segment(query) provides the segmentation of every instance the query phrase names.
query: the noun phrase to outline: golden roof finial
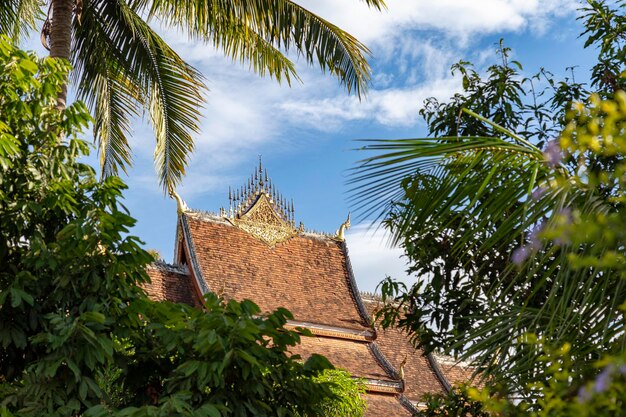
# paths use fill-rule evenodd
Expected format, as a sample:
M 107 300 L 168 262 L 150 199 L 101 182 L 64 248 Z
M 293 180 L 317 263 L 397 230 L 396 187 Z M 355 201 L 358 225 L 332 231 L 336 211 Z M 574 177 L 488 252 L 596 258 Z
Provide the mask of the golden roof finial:
M 405 355 L 405 356 L 399 367 L 399 375 L 401 380 L 404 381 L 405 378 L 404 367 L 406 364 L 408 357 L 408 355 Z
M 337 230 L 335 238 L 339 241 L 345 241 L 345 231 L 350 228 L 351 225 L 350 220 L 350 213 L 348 213 L 348 216 L 346 221 L 342 224 L 341 224 L 339 229 Z
M 183 200 L 177 193 L 171 185 L 168 188 L 169 196 L 176 200 L 177 204 L 177 211 L 180 215 L 181 214 L 188 210 L 188 208 L 186 204 Z

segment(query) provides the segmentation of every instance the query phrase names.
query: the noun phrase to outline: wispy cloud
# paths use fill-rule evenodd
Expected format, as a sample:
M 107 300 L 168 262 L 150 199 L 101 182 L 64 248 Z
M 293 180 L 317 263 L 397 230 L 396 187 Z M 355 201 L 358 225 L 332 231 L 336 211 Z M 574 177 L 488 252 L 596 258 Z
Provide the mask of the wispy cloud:
M 404 282 L 410 284 L 412 280 L 406 273 L 406 268 L 405 263 L 402 258 L 403 252 L 400 248 L 391 248 L 387 245 L 388 237 L 383 229 L 370 230 L 367 225 L 356 225 L 346 233 L 346 240 L 350 253 L 350 258 L 359 289 L 363 291 L 373 292 L 376 288 L 379 282 L 389 276 L 393 278 Z
M 330 98 L 291 100 L 280 105 L 281 111 L 294 122 L 302 124 L 322 130 L 329 131 L 336 129 L 345 121 L 374 120 L 382 125 L 391 126 L 408 126 L 415 125 L 419 119 L 419 110 L 424 100 L 429 97 L 436 97 L 442 100 L 451 96 L 460 86 L 460 81 L 451 77 L 442 79 L 433 80 L 425 84 L 404 88 L 391 88 L 371 91 L 366 101 L 360 101 L 353 97 L 338 96 Z
M 576 7 L 577 1 L 556 0 L 549 2 L 534 0 L 481 0 L 462 2 L 452 0 L 426 1 L 388 0 L 388 10 L 381 12 L 369 9 L 359 0 L 304 0 L 300 3 L 355 35 L 372 48 L 374 72 L 369 95 L 363 100 L 348 96 L 336 81 L 301 62 L 296 64 L 305 84 L 279 85 L 273 80 L 261 79 L 246 67 L 221 56 L 221 52 L 201 42 L 190 42 L 186 35 L 173 31 L 163 31 L 163 35 L 181 55 L 205 75 L 209 89 L 200 134 L 196 140 L 196 148 L 185 184 L 191 194 L 199 193 L 194 189 L 211 186 L 211 179 L 234 173 L 243 161 L 249 160 L 263 147 L 271 145 L 281 149 L 289 148 L 289 142 L 299 139 L 285 136 L 302 128 L 327 133 L 345 131 L 352 123 L 365 121 L 387 127 L 409 127 L 418 125 L 420 106 L 426 97 L 448 98 L 461 85 L 449 72 L 449 66 L 465 54 L 469 45 L 482 35 L 500 31 L 518 31 L 528 28 L 546 29 L 554 17 L 569 13 Z M 141 158 L 151 158 L 154 145 L 150 129 L 138 125 L 134 141 L 135 151 Z M 197 172 L 199 180 L 195 180 L 190 176 Z

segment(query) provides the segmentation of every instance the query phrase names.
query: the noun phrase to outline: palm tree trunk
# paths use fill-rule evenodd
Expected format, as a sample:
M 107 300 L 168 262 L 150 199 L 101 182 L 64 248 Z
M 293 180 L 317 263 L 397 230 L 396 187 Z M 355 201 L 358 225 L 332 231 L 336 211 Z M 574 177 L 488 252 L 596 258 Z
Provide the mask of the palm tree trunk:
M 52 0 L 52 19 L 49 38 L 50 38 L 50 56 L 56 58 L 70 59 L 71 35 L 74 0 Z M 62 110 L 66 108 L 67 92 L 67 81 L 63 86 L 61 91 L 57 99 L 57 108 Z

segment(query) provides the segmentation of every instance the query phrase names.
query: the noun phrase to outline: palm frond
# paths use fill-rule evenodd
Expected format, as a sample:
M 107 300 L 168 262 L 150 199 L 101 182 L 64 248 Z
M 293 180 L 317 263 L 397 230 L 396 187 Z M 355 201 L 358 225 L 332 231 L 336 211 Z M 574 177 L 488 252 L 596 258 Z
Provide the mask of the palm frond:
M 281 49 L 287 52 L 294 50 L 311 64 L 317 62 L 323 71 L 328 71 L 339 79 L 347 88 L 349 92 L 354 91 L 359 97 L 365 93 L 370 76 L 370 68 L 365 57 L 371 53 L 364 45 L 351 35 L 299 5 L 289 0 L 258 1 L 238 0 L 234 1 L 218 0 L 204 0 L 191 2 L 187 0 L 156 0 L 149 4 L 144 1 L 137 1 L 137 7 L 150 7 L 149 16 L 165 16 L 165 23 L 174 26 L 184 26 L 191 35 L 201 37 L 212 43 L 225 49 L 226 53 L 232 57 L 235 52 L 243 59 L 254 59 L 253 52 L 262 46 L 272 45 L 276 50 Z M 275 53 L 275 59 L 264 61 L 257 60 L 253 66 L 258 72 L 265 71 L 271 74 L 281 74 L 286 77 L 289 66 L 281 65 Z M 383 1 L 367 0 L 369 5 L 379 8 L 384 6 Z M 240 45 L 235 50 L 229 45 Z M 262 38 L 266 43 L 259 43 Z
M 384 0 L 361 0 L 364 2 L 370 7 L 376 8 L 378 10 L 382 10 L 387 8 L 386 4 Z
M 538 149 L 496 138 L 474 137 L 444 137 L 415 139 L 370 141 L 360 150 L 376 152 L 374 156 L 359 161 L 348 182 L 351 203 L 366 217 L 382 218 L 389 215 L 395 204 L 406 198 L 419 204 L 406 217 L 402 224 L 409 222 L 415 212 L 420 212 L 420 222 L 440 211 L 445 207 L 467 203 L 487 194 L 488 190 L 500 190 L 486 201 L 482 197 L 481 204 L 493 205 L 502 194 L 499 184 L 504 182 L 504 174 L 512 178 L 514 183 L 509 186 L 508 207 L 501 207 L 499 211 L 508 210 L 511 204 L 527 194 L 530 185 L 524 177 L 516 178 L 514 170 L 535 169 L 543 174 L 535 182 L 544 181 L 548 171 L 543 161 L 543 155 Z M 426 186 L 428 190 L 415 187 L 408 189 L 410 180 L 419 181 Z M 465 207 L 466 212 L 476 208 L 476 203 Z M 395 234 L 398 238 L 404 229 L 400 227 Z
M 5 34 L 12 38 L 14 43 L 19 43 L 30 31 L 34 30 L 36 19 L 42 17 L 41 3 L 37 0 L 4 0 L 0 6 L 0 33 Z
M 202 92 L 204 88 L 201 75 L 184 61 L 123 1 L 101 1 L 88 3 L 84 10 L 81 24 L 75 23 L 74 77 L 78 85 L 79 97 L 85 99 L 95 113 L 96 124 L 103 171 L 105 175 L 116 173 L 119 165 L 122 169 L 130 162 L 130 151 L 126 137 L 130 132 L 132 118 L 137 115 L 139 106 L 146 106 L 156 134 L 155 164 L 164 190 L 177 184 L 181 179 L 193 146 L 192 134 L 198 133 L 199 111 L 203 101 Z
M 471 316 L 462 316 L 464 306 L 456 306 L 451 320 L 461 319 L 468 326 L 461 331 L 457 328 L 450 330 L 450 321 L 435 323 L 442 332 L 452 331 L 445 347 L 461 352 L 463 358 L 477 360 L 490 378 L 507 382 L 514 391 L 525 385 L 515 386 L 516 382 L 542 380 L 544 370 L 536 367 L 543 350 L 521 342 L 527 333 L 534 333 L 555 347 L 570 343 L 576 359 L 580 359 L 580 373 L 589 372 L 588 359 L 598 358 L 612 348 L 626 344 L 623 315 L 619 308 L 626 295 L 625 285 L 619 275 L 609 270 L 598 271 L 591 267 L 577 268 L 571 264 L 571 255 L 589 253 L 585 246 L 540 241 L 536 231 L 541 229 L 550 230 L 571 207 L 576 207 L 580 216 L 602 215 L 612 211 L 610 204 L 591 187 L 567 181 L 573 175 L 566 166 L 550 166 L 539 149 L 522 138 L 493 124 L 494 130 L 503 134 L 506 138 L 456 137 L 369 141 L 363 149 L 377 153 L 359 162 L 350 179 L 352 203 L 363 213 L 385 219 L 396 243 L 409 248 L 414 244 L 429 245 L 421 236 L 433 236 L 446 242 L 444 258 L 457 270 L 445 271 L 451 275 L 462 274 L 461 280 L 450 279 L 448 291 L 471 291 L 471 297 L 460 294 L 442 298 L 427 296 L 424 300 L 442 305 L 422 305 L 420 320 L 439 314 L 437 309 L 449 307 L 446 302 L 473 302 Z M 511 262 L 511 252 L 521 248 L 527 249 L 526 258 Z M 430 285 L 427 277 L 418 277 L 418 283 L 435 292 L 440 284 Z M 420 292 L 411 292 L 406 302 L 410 304 L 420 297 Z M 406 319 L 403 324 L 417 326 Z M 422 251 L 411 254 L 418 258 Z
M 262 76 L 268 75 L 280 82 L 284 79 L 290 86 L 292 79 L 301 81 L 295 70 L 295 64 L 264 38 L 239 21 L 226 21 L 216 15 L 216 25 L 208 39 L 203 38 L 209 42 L 217 49 L 222 49 L 225 55 L 233 60 L 242 63 L 248 61 L 252 70 Z

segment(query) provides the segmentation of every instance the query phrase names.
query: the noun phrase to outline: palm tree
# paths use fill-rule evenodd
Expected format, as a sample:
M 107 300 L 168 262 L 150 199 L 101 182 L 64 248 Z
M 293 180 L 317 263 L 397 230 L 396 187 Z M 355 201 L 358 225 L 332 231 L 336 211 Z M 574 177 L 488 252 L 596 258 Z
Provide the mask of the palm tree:
M 50 56 L 68 59 L 74 67 L 71 77 L 79 98 L 85 101 L 95 118 L 94 131 L 99 150 L 102 176 L 116 174 L 131 164 L 131 154 L 127 137 L 132 119 L 146 109 L 156 137 L 155 163 L 163 189 L 173 188 L 180 182 L 194 145 L 193 134 L 198 133 L 198 125 L 205 87 L 200 73 L 180 58 L 155 32 L 147 23 L 150 19 L 158 20 L 167 26 L 184 29 L 191 38 L 203 41 L 220 49 L 234 60 L 248 60 L 255 72 L 289 83 L 298 78 L 294 65 L 281 51 L 295 51 L 311 64 L 317 62 L 322 70 L 335 76 L 347 89 L 360 97 L 366 90 L 371 71 L 365 57 L 370 53 L 362 43 L 336 26 L 289 0 L 246 1 L 242 0 L 50 0 L 47 16 L 42 29 L 42 39 L 50 50 Z M 0 32 L 11 35 L 16 43 L 34 29 L 38 18 L 44 15 L 41 0 L 7 0 L 0 3 Z M 384 0 L 364 0 L 370 7 L 384 8 Z M 67 93 L 66 89 L 59 95 L 58 106 L 64 109 Z

